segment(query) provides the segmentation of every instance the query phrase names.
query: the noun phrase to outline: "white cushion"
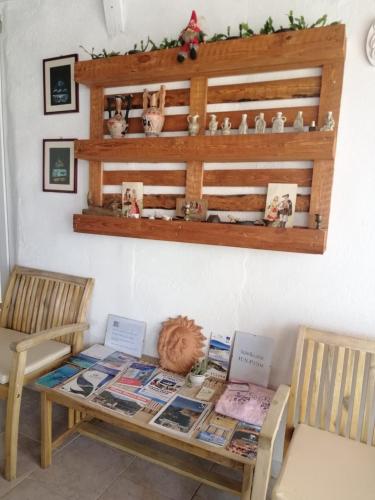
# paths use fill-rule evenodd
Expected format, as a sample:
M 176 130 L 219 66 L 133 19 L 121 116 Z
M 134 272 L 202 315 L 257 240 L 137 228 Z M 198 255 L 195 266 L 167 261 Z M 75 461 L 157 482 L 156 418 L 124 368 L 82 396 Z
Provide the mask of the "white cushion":
M 55 361 L 71 352 L 71 346 L 60 342 L 50 340 L 43 343 L 28 350 L 26 362 L 25 374 L 28 374 L 45 366 L 46 365 Z M 7 329 L 0 328 L 0 384 L 8 384 L 13 351 L 9 350 L 12 343 L 27 339 L 30 339 L 30 335 Z
M 272 499 L 277 500 L 375 500 L 375 448 L 331 433 L 302 424 L 299 424 L 295 431 L 286 456 L 281 473 L 273 490 Z

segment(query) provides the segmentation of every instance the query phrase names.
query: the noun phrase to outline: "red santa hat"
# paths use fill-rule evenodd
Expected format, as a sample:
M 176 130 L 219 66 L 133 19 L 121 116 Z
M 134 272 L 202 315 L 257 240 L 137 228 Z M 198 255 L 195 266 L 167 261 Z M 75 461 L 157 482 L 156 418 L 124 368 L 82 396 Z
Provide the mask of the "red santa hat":
M 193 23 L 194 25 L 194 27 L 197 23 L 197 17 L 195 9 L 194 11 L 193 9 L 189 23 L 189 25 L 190 27 Z

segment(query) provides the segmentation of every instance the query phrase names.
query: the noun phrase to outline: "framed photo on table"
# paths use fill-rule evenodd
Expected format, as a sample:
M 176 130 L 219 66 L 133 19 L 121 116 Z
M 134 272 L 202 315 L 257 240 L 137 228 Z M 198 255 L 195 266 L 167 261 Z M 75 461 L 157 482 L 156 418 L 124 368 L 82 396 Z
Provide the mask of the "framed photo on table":
M 74 65 L 78 58 L 77 54 L 62 56 L 56 58 L 44 59 L 43 62 L 44 100 L 44 114 L 66 113 L 79 111 L 79 99 L 78 84 L 74 80 Z
M 43 191 L 70 193 L 77 193 L 77 160 L 74 156 L 74 139 L 43 139 Z

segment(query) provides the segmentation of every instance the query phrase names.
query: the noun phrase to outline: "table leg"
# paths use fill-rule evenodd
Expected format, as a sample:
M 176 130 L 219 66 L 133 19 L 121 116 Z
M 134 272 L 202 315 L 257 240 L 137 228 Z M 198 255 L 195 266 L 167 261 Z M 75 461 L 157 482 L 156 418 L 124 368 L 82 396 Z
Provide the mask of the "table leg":
M 41 467 L 46 468 L 51 465 L 52 459 L 52 401 L 49 400 L 46 393 L 41 393 Z
M 68 429 L 71 429 L 75 424 L 75 410 L 72 408 L 68 408 Z
M 250 500 L 251 496 L 251 492 L 253 473 L 253 466 L 251 465 L 244 465 L 243 476 L 242 483 L 241 500 Z

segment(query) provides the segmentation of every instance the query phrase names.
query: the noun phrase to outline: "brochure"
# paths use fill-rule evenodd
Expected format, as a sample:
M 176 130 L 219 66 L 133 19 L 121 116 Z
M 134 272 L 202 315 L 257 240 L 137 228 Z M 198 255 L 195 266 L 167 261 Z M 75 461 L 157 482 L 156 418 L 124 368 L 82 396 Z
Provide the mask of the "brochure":
M 235 431 L 234 432 L 227 450 L 240 455 L 247 458 L 256 458 L 257 452 L 258 442 L 260 427 L 251 425 L 244 422 L 239 422 Z
M 101 360 L 105 358 L 116 351 L 112 348 L 104 345 L 98 344 L 94 344 L 80 353 L 81 354 L 94 358 L 98 360 Z
M 64 364 L 64 365 L 49 373 L 41 377 L 36 380 L 36 384 L 51 388 L 53 388 L 61 384 L 70 378 L 74 376 L 82 370 L 80 367 L 69 364 Z
M 197 439 L 208 443 L 217 446 L 223 447 L 228 443 L 231 436 L 238 422 L 233 419 L 219 415 L 214 412 L 210 416 L 207 422 L 202 429 L 196 436 Z
M 105 345 L 122 352 L 128 354 L 137 358 L 141 358 L 143 351 L 143 347 L 146 330 L 146 323 L 144 322 L 113 315 L 109 315 L 108 318 L 105 340 Z
M 155 365 L 138 362 L 133 362 L 121 376 L 116 382 L 123 385 L 130 386 L 135 388 L 139 388 L 145 385 L 153 375 L 157 368 Z
M 226 380 L 229 368 L 231 350 L 233 341 L 233 335 L 227 335 L 212 333 L 209 344 L 208 355 L 208 364 L 207 377 L 214 377 L 219 379 Z
M 98 394 L 94 395 L 90 401 L 127 416 L 133 416 L 144 408 L 150 401 L 149 399 L 137 394 L 121 389 L 115 384 L 109 386 Z
M 123 371 L 130 366 L 129 365 L 133 363 L 137 359 L 127 354 L 123 353 L 119 351 L 116 351 L 111 354 L 99 362 L 100 366 L 101 365 L 117 371 Z
M 183 434 L 190 437 L 210 411 L 212 405 L 209 403 L 200 401 L 187 397 L 176 394 L 170 402 L 160 410 L 158 414 L 150 421 L 150 424 L 171 432 L 176 433 Z
M 95 390 L 109 382 L 113 379 L 113 374 L 108 372 L 107 368 L 96 365 L 95 366 L 86 370 L 70 381 L 62 386 L 61 390 L 65 391 L 71 394 L 78 395 L 86 398 L 91 395 L 95 392 Z
M 165 371 L 161 371 L 155 376 L 142 388 L 137 391 L 138 393 L 143 395 L 156 401 L 162 403 L 169 401 L 177 391 L 177 390 L 185 384 L 185 377 L 169 372 Z
M 98 360 L 99 359 L 88 356 L 82 353 L 79 353 L 78 355 L 72 356 L 68 359 L 68 362 L 84 369 L 88 368 L 92 366 L 98 362 Z

